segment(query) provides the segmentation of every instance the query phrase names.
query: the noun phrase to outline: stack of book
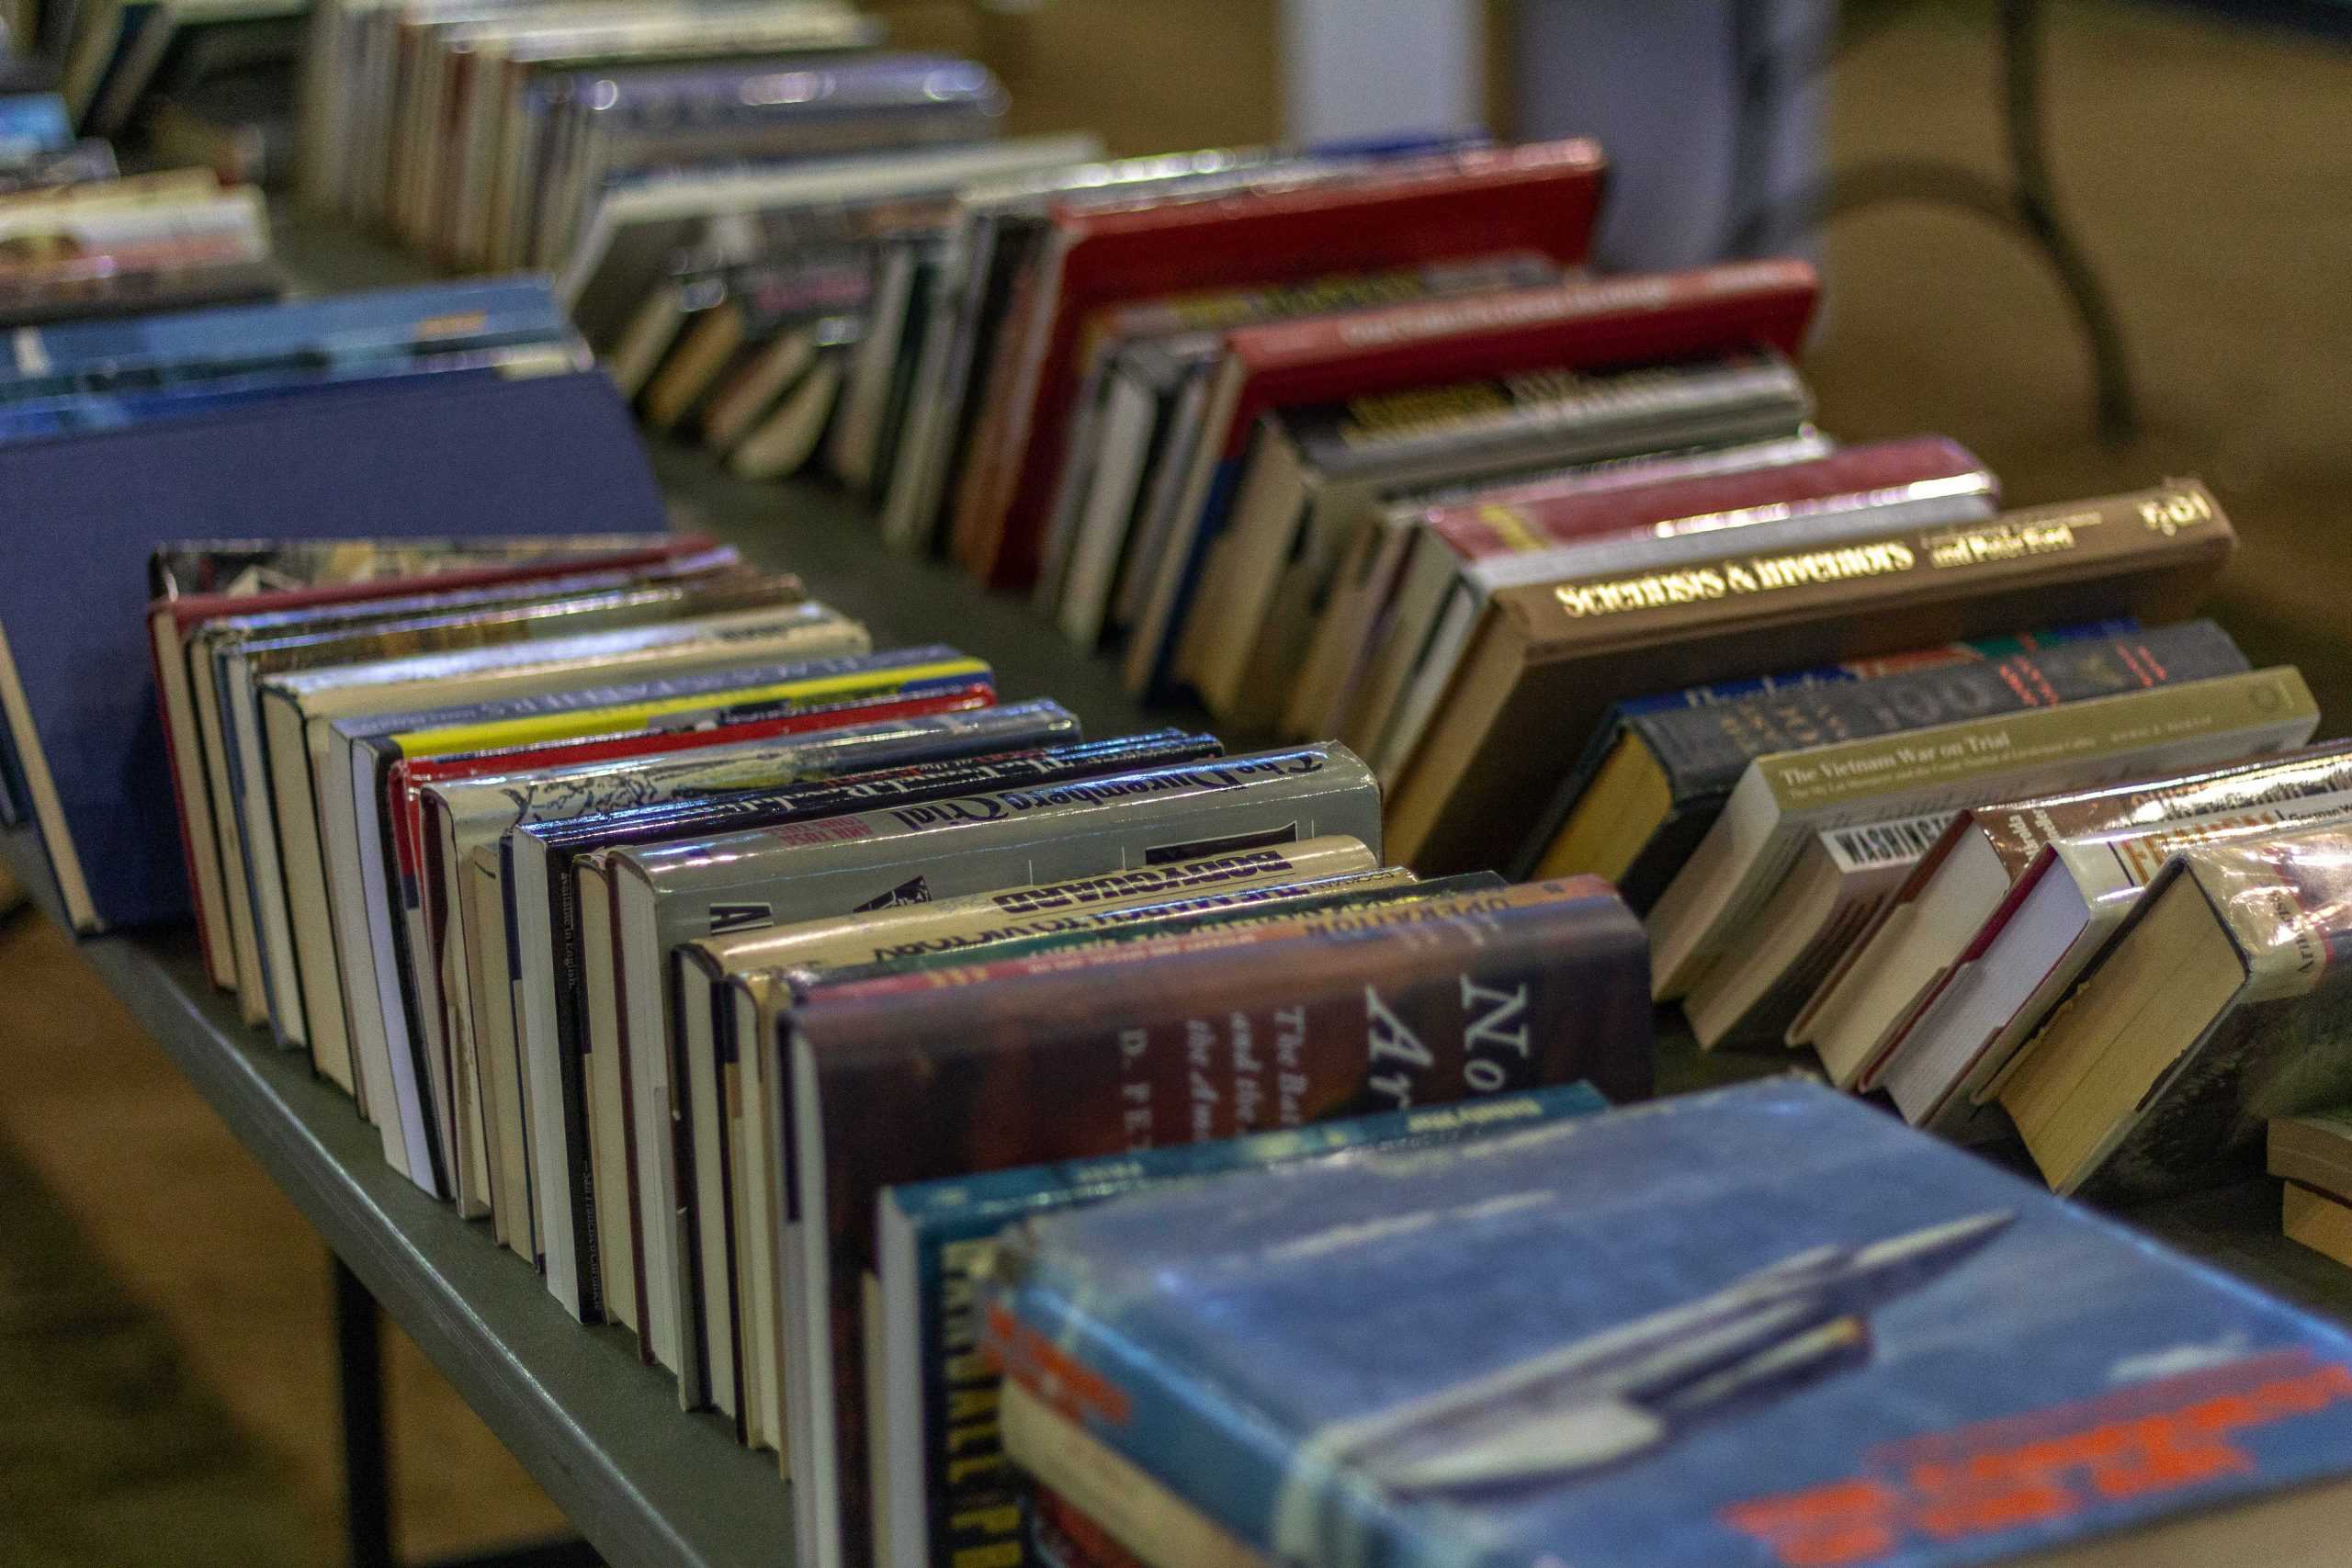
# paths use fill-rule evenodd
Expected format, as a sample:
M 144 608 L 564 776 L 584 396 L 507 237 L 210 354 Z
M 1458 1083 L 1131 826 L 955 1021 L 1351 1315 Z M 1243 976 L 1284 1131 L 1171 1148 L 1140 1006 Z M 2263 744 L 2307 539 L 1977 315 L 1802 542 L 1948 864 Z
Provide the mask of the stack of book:
M 633 1328 L 645 1359 L 673 1371 L 685 1405 L 716 1404 L 747 1442 L 785 1455 L 811 1549 L 864 1529 L 869 1495 L 863 1393 L 882 1353 L 860 1306 L 886 1187 L 1288 1129 L 1374 1110 L 1402 1114 L 1469 1099 L 1459 1126 L 1557 1110 L 1512 1097 L 1583 1079 L 1614 1100 L 1651 1088 L 1646 942 L 1630 910 L 1597 878 L 1509 886 L 1491 874 L 1424 882 L 1381 859 L 1378 787 L 1363 761 L 1336 743 L 1228 756 L 1211 737 L 1172 729 L 1093 741 L 1051 700 L 999 704 L 989 666 L 941 645 L 870 652 L 862 628 L 696 538 L 170 547 L 156 557 L 153 649 L 208 969 L 253 1021 L 354 1096 L 391 1164 L 544 1269 L 549 1291 L 576 1316 Z
M 436 6 L 426 0 L 327 0 L 315 9 L 306 53 L 300 164 L 304 197 L 315 209 L 370 226 L 454 267 L 565 272 L 608 243 L 612 225 L 626 211 L 813 170 L 993 139 L 1004 116 L 1004 94 L 989 72 L 967 60 L 878 51 L 880 28 L 837 0 L 761 0 L 726 6 L 523 4 L 485 9 Z
M 945 1298 L 1005 1373 L 990 1407 L 963 1406 L 965 1448 L 996 1492 L 969 1488 L 922 1534 L 916 1499 L 893 1498 L 889 1562 L 952 1564 L 993 1512 L 1028 1543 L 989 1561 L 1227 1568 L 1459 1563 L 1888 1565 L 2324 1563 L 2352 1515 L 2352 1339 L 1826 1089 L 1785 1079 L 1405 1150 L 1362 1146 L 1261 1169 L 1040 1203 L 986 1248 L 978 1303 Z M 956 1377 L 953 1353 L 925 1367 L 934 1404 Z
M 273 298 L 280 288 L 262 195 L 250 186 L 224 186 L 209 169 L 119 177 L 107 144 L 67 142 L 59 119 L 45 145 L 20 145 L 20 155 L 0 158 L 0 327 L 18 327 L 80 317 L 167 310 L 216 302 Z M 10 145 L 0 123 L 0 149 Z

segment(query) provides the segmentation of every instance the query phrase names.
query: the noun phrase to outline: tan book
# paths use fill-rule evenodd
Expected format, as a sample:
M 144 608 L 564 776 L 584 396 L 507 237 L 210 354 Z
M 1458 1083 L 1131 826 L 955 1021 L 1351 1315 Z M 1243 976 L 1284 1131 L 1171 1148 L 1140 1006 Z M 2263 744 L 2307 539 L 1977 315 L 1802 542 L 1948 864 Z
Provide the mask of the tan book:
M 2335 1108 L 2297 1116 L 2275 1118 L 2268 1123 L 2267 1155 L 2268 1173 L 2342 1201 L 2352 1201 L 2352 1108 Z
M 2282 1231 L 2286 1237 L 2346 1267 L 2352 1268 L 2352 1208 L 2333 1196 L 2290 1182 L 2284 1188 L 2282 1199 Z
M 644 392 L 645 423 L 655 432 L 665 434 L 674 429 L 701 398 L 742 344 L 746 319 L 741 304 L 729 299 L 697 314 L 679 343 L 649 382 Z
M 727 453 L 813 364 L 818 348 L 813 332 L 805 329 L 786 332 L 755 353 L 734 375 L 724 379 L 714 390 L 702 422 L 703 444 L 713 452 Z
M 729 457 L 729 471 L 748 479 L 786 478 L 803 468 L 813 456 L 833 411 L 842 379 L 842 365 L 839 351 L 821 353 L 801 379 L 765 419 L 749 432 Z
M 1427 874 L 1498 862 L 1522 841 L 1560 773 L 1612 699 L 1773 669 L 1789 669 L 2033 626 L 2131 615 L 2154 623 L 2185 616 L 2233 550 L 2234 533 L 2203 486 L 2185 481 L 2124 496 L 2005 514 L 1993 523 L 1894 535 L 1874 545 L 1750 557 L 1733 551 L 1703 567 L 1626 579 L 1612 577 L 1504 589 L 1487 608 L 1438 708 L 1389 796 L 1386 852 Z

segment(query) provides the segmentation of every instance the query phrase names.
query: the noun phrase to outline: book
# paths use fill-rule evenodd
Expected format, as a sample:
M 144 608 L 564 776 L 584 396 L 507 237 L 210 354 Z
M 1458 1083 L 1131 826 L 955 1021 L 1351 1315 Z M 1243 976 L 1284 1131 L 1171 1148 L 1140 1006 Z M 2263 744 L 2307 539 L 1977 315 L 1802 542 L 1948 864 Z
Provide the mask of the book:
M 1645 919 L 1656 950 L 1657 996 L 1668 1001 L 1685 995 L 1719 956 L 1729 936 L 1776 888 L 1802 836 L 1808 829 L 2016 797 L 2063 785 L 2084 787 L 2162 771 L 2192 769 L 2300 745 L 2318 724 L 2316 706 L 2299 671 L 2284 666 L 1848 742 L 1770 755 L 1750 761 L 1713 826 Z
M 2344 1266 L 2352 1267 L 2352 1208 L 2335 1196 L 2290 1182 L 2284 1185 L 2282 1195 L 2281 1230 L 2284 1236 Z
M 1354 757 L 1316 747 L 1225 759 L 1206 739 L 1173 733 L 1132 743 L 1101 742 L 1024 757 L 1002 757 L 895 779 L 856 780 L 829 811 L 804 810 L 763 827 L 615 850 L 608 855 L 618 1028 L 629 1063 L 657 1360 L 677 1371 L 690 1404 L 704 1394 L 693 1333 L 695 1286 L 674 1224 L 681 1179 L 691 1178 L 693 1154 L 671 1084 L 679 1025 L 670 956 L 678 945 L 702 936 L 944 898 L 1139 864 L 1197 859 L 1215 852 L 1336 835 L 1374 842 L 1376 801 Z
M 734 1190 L 734 1109 L 743 1102 L 740 1042 L 717 1018 L 717 1007 L 732 1004 L 729 982 L 739 971 L 788 969 L 800 976 L 927 953 L 962 953 L 1035 935 L 1083 929 L 1056 910 L 1164 908 L 1204 891 L 1274 895 L 1345 879 L 1355 884 L 1378 868 L 1377 857 L 1353 839 L 1319 839 L 1146 869 L 1019 887 L 688 943 L 672 954 L 680 1020 L 679 1062 L 694 1147 L 704 1155 L 693 1164 L 693 1245 L 710 1402 L 745 1427 L 749 1367 L 736 1286 L 738 1247 L 752 1245 L 729 1225 L 739 1195 Z
M 1328 320 L 1271 324 L 1230 332 L 1202 415 L 1203 438 L 1193 452 L 1175 509 L 1174 533 L 1161 550 L 1130 639 L 1125 671 L 1131 691 L 1154 689 L 1197 580 L 1226 520 L 1249 434 L 1268 409 L 1440 385 L 1467 377 L 1672 361 L 1766 347 L 1793 355 L 1810 321 L 1817 280 L 1802 261 L 1746 262 L 1624 279 L 1573 279 L 1544 288 L 1355 312 Z
M 700 672 L 691 668 L 617 685 L 602 678 L 452 705 L 408 707 L 414 694 L 395 695 L 395 709 L 334 719 L 312 762 L 330 918 L 348 1027 L 359 1052 L 381 1051 L 395 1063 L 413 1054 L 444 1063 L 444 1077 L 459 1083 L 434 932 L 424 918 L 422 847 L 408 788 L 420 763 L 442 779 L 514 772 L 523 745 L 535 763 L 557 761 L 558 742 L 585 743 L 599 752 L 607 782 L 660 799 L 662 791 L 619 762 L 616 751 L 638 759 L 675 752 L 695 740 L 717 740 L 727 719 L 760 716 L 800 724 L 846 721 L 845 702 L 965 693 L 990 682 L 987 665 L 936 645 L 872 655 L 835 617 L 797 636 L 806 653 L 763 648 Z M 594 676 L 624 673 L 617 660 Z M 460 1180 L 460 1210 L 474 1209 Z
M 1706 1050 L 1730 1043 L 1779 1045 L 1789 1024 L 1832 965 L 1867 927 L 1951 821 L 1952 812 L 1930 812 L 1816 830 L 1799 852 L 1787 875 L 1717 964 L 1709 968 L 1682 1001 L 1683 1012 L 1697 1043 Z
M 2077 987 L 1992 1086 L 2052 1190 L 2108 1204 L 2185 1191 L 2260 1171 L 2266 1121 L 2343 1103 L 2352 1084 L 2352 1060 L 2336 1021 L 2343 989 L 2344 892 L 2338 869 L 2352 831 L 2333 824 L 2280 832 L 2277 837 L 2185 847 L 2169 861 Z
M 886 1442 L 890 1508 L 874 1531 L 890 1561 L 915 1568 L 945 1568 L 966 1552 L 992 1551 L 1011 1567 L 1024 1562 L 1028 1489 L 1001 1450 L 993 1411 L 1001 1382 L 979 1350 L 978 1292 L 997 1233 L 1019 1222 L 1143 1190 L 1356 1148 L 1404 1153 L 1493 1134 L 1510 1134 L 1604 1111 L 1608 1102 L 1587 1084 L 1575 1083 L 1425 1109 L 1387 1112 L 1239 1137 L 887 1188 L 878 1198 L 876 1243 L 882 1332 L 874 1339 L 886 1401 L 871 1414 Z
M 514 1249 L 537 1261 L 536 1222 L 529 1213 L 529 1142 L 511 978 L 504 964 L 506 894 L 497 854 L 498 842 L 516 825 L 638 807 L 683 792 L 765 787 L 951 753 L 958 746 L 978 752 L 1077 739 L 1078 724 L 1055 704 L 1037 702 L 991 706 L 992 689 L 965 688 L 911 698 L 896 692 L 878 701 L 832 702 L 761 720 L 691 732 L 707 744 L 694 749 L 632 747 L 623 755 L 571 761 L 615 747 L 570 745 L 507 756 L 508 772 L 486 772 L 472 764 L 422 763 L 404 781 L 415 795 L 417 909 L 409 916 L 413 948 L 421 933 L 428 963 L 438 963 L 449 1004 L 447 1024 L 459 1051 L 485 1064 L 482 1100 L 496 1121 L 506 1160 L 504 1205 L 493 1182 L 493 1214 Z
M 1028 589 L 1039 567 L 1055 468 L 1062 456 L 1079 335 L 1089 314 L 1107 305 L 1221 283 L 1244 285 L 1515 251 L 1533 251 L 1569 264 L 1583 259 L 1598 204 L 1602 157 L 1589 141 L 1431 154 L 1293 189 L 1274 188 L 1198 203 L 1132 204 L 1088 212 L 1062 205 L 1027 286 L 1034 307 L 1019 312 L 1020 336 L 1006 344 L 1000 427 L 988 436 L 985 468 L 966 468 L 953 541 L 958 560 L 995 585 Z
M 1786 437 L 1803 429 L 1813 403 L 1793 368 L 1774 355 L 1748 355 L 1722 361 L 1603 369 L 1542 369 L 1278 412 L 1262 417 L 1235 481 L 1234 500 L 1179 637 L 1175 669 L 1221 716 L 1272 722 L 1270 694 L 1244 710 L 1243 693 L 1289 685 L 1304 660 L 1312 629 L 1310 609 L 1353 536 L 1380 502 L 1417 484 L 1464 480 L 1664 449 Z
M 1549 793 L 1554 754 L 1526 741 L 1532 734 L 1589 735 L 1611 695 L 1917 647 L 1924 639 L 1963 637 L 2068 621 L 2132 615 L 2153 624 L 2186 616 L 2234 546 L 2228 522 L 2203 487 L 2189 482 L 2091 502 L 2006 513 L 1990 525 L 1928 531 L 1876 547 L 1746 558 L 1735 551 L 1716 565 L 1625 580 L 1612 577 L 1499 590 L 1481 618 L 1442 705 L 1389 795 L 1390 854 L 1428 873 L 1510 853 Z
M 809 1562 L 867 1561 L 868 1503 L 863 1280 L 873 1268 L 875 1204 L 881 1189 L 908 1182 L 1299 1125 L 1348 1114 L 1412 1109 L 1586 1078 L 1611 1099 L 1639 1098 L 1650 1085 L 1645 953 L 1635 922 L 1603 884 L 1580 878 L 1351 916 L 1346 911 L 1047 959 L 956 968 L 821 989 L 792 1013 L 788 1091 L 799 1266 L 786 1280 L 800 1337 L 791 1348 L 788 1376 L 808 1382 L 811 1442 L 794 1441 L 799 1546 Z M 1061 1086 L 1055 1115 L 1021 1117 L 1017 1085 L 1045 1078 Z
M 1839 1080 L 1874 1088 L 1908 1049 L 1908 1034 L 1955 984 L 1983 1003 L 1998 994 L 2032 1016 L 1998 1018 L 2002 1041 L 1969 1054 L 2005 1057 L 2060 995 L 2169 852 L 2165 839 L 2177 829 L 2186 843 L 2204 834 L 2329 813 L 2352 783 L 2352 749 L 2334 743 L 2205 770 L 1991 804 L 1961 814 L 1899 892 L 1882 926 L 1866 935 L 1799 1019 L 1791 1038 L 1815 1046 Z M 2025 962 L 2018 970 L 1969 972 L 2030 904 L 2030 916 L 2003 956 Z M 1979 1072 L 1996 1071 L 2001 1062 L 1985 1055 Z M 1917 1107 L 1918 1079 L 1912 1079 L 1905 1097 Z M 2011 996 L 2018 983 L 2030 986 L 2029 996 Z M 2070 853 L 2054 851 L 2071 840 L 2080 847 Z
M 2328 1108 L 2302 1115 L 2276 1118 L 2268 1125 L 2266 1146 L 2267 1173 L 2342 1202 L 2352 1189 L 2352 1122 L 2341 1108 Z
M 1345 727 L 1370 660 L 1388 623 L 1388 605 L 1429 507 L 1473 501 L 1506 503 L 1813 459 L 1834 452 L 1836 444 L 1811 429 L 1785 439 L 1682 449 L 1566 465 L 1522 480 L 1479 480 L 1441 487 L 1383 506 L 1348 544 L 1319 608 L 1296 688 L 1285 707 L 1283 727 L 1286 733 L 1337 731 Z
M 997 1247 L 984 1337 L 1008 1368 L 1003 1431 L 1012 1456 L 1148 1562 L 1237 1562 L 1182 1551 L 1203 1531 L 1271 1562 L 1457 1562 L 1472 1540 L 1487 1561 L 1890 1564 L 2199 1562 L 2243 1551 L 2292 1557 L 2346 1507 L 2351 1346 L 2341 1332 L 1817 1086 L 1780 1078 L 1395 1158 L 1364 1150 L 1125 1198 L 1025 1223 Z M 2159 1441 L 2183 1463 L 2114 1470 L 2112 1456 Z
M 142 666 L 145 558 L 158 539 L 238 534 L 255 515 L 298 519 L 306 534 L 360 537 L 662 529 L 666 520 L 647 462 L 608 384 L 590 374 L 462 388 L 393 386 L 358 395 L 0 449 L 0 488 L 78 545 L 41 574 L 0 588 L 0 618 L 13 675 L 5 683 L 11 740 L 31 783 L 32 809 L 74 929 L 85 932 L 179 917 L 191 908 L 166 770 L 147 762 L 155 698 Z M 401 429 L 401 443 L 384 443 L 385 428 Z
M 2249 664 L 2227 634 L 2209 619 L 2092 637 L 2034 638 L 2030 647 L 1891 670 L 1871 679 L 1821 683 L 1798 692 L 1778 687 L 1745 700 L 1629 714 L 1603 722 L 1593 748 L 1563 786 L 1532 836 L 1545 840 L 1535 866 L 1546 876 L 1589 871 L 1615 882 L 1636 909 L 1648 910 L 1710 828 L 1750 761 L 1764 755 L 1928 728 L 1934 725 L 2244 671 Z
M 1733 548 L 1757 555 L 1799 547 L 1819 551 L 1869 544 L 1903 532 L 1983 523 L 1994 515 L 1996 484 L 1977 458 L 1949 440 L 1922 438 L 1838 449 L 1816 459 L 1765 464 L 1637 486 L 1607 487 L 1518 504 L 1482 500 L 1433 510 L 1411 534 L 1386 616 L 1385 641 L 1364 672 L 1342 728 L 1374 750 L 1375 765 L 1392 781 L 1410 756 L 1452 682 L 1488 602 L 1502 589 L 1600 575 L 1663 574 L 1715 559 Z

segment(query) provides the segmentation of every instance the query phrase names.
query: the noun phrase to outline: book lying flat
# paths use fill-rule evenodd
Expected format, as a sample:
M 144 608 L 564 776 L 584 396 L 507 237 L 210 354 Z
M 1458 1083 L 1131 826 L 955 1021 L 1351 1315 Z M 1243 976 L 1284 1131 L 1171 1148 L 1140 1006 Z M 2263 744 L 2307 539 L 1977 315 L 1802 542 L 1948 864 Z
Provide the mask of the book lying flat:
M 2109 1568 L 2332 1562 L 2352 1503 L 2352 1337 L 1819 1086 L 1783 1078 L 1395 1157 L 1362 1150 L 1125 1198 L 1025 1223 L 998 1247 L 985 1339 L 1008 1369 L 1003 1433 L 1012 1456 L 1154 1568 L 1246 1562 L 1634 1563 L 1649 1568 L 1985 1568 L 1992 1564 Z

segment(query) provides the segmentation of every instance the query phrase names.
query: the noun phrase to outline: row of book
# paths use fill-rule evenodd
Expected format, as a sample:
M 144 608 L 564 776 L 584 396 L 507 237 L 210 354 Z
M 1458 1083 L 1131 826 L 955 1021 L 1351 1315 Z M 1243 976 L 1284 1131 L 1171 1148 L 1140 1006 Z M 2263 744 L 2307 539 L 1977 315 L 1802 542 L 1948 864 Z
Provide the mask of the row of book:
M 1631 912 L 1596 878 L 1507 886 L 1495 874 L 1423 881 L 1381 860 L 1378 784 L 1345 748 L 1325 743 L 1227 757 L 1214 739 L 1176 729 L 1091 742 L 1052 701 L 998 704 L 989 667 L 944 646 L 867 652 L 862 629 L 698 538 L 435 546 L 175 547 L 157 556 L 153 651 L 193 876 L 227 911 L 202 925 L 209 969 L 254 1021 L 354 1096 L 390 1162 L 544 1269 L 550 1292 L 578 1317 L 625 1324 L 692 1406 L 716 1404 L 747 1442 L 785 1455 L 811 1560 L 865 1562 L 876 1527 L 867 1387 L 897 1327 L 869 1328 L 859 1283 L 877 1269 L 873 1215 L 884 1190 L 931 1179 L 1300 1126 L 1352 1110 L 1409 1110 L 1584 1080 L 1622 1100 L 1650 1089 L 1647 947 Z M 891 1484 L 924 1493 L 945 1476 L 936 1453 Z
M 209 168 L 120 176 L 107 144 L 65 141 L 62 119 L 51 112 L 42 115 L 50 131 L 13 159 L 0 158 L 0 325 L 17 327 L 102 314 L 121 314 L 276 297 L 282 288 L 263 198 L 251 186 L 224 186 Z M 34 100 L 54 106 L 55 98 L 35 94 Z

